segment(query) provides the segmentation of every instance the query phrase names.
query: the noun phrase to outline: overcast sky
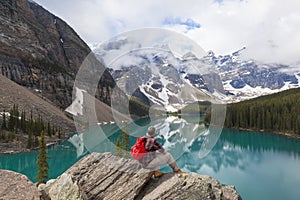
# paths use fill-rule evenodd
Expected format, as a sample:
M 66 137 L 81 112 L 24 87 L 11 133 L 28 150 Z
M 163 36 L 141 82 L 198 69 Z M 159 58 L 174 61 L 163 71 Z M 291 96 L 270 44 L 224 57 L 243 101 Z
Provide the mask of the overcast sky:
M 122 32 L 145 27 L 161 27 L 170 28 L 186 35 L 198 43 L 206 51 L 210 50 L 214 51 L 217 55 L 222 55 L 231 53 L 245 46 L 247 47 L 247 55 L 251 58 L 266 62 L 285 63 L 295 63 L 300 61 L 300 0 L 181 0 L 34 0 L 48 10 L 61 18 L 74 28 L 87 44 L 100 43 Z

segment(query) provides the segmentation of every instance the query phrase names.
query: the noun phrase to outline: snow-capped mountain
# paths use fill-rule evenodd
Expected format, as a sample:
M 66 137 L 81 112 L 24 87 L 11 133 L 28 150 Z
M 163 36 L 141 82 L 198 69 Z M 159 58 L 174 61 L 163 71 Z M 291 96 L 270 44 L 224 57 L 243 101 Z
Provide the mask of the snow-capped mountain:
M 293 67 L 293 71 L 288 71 L 289 67 L 288 65 L 278 64 L 271 64 L 263 63 L 253 60 L 247 60 L 243 59 L 243 54 L 246 49 L 245 47 L 240 50 L 235 52 L 230 55 L 220 56 L 216 57 L 213 52 L 211 52 L 203 58 L 215 64 L 219 71 L 225 91 L 229 92 L 226 98 L 226 102 L 237 102 L 248 99 L 253 98 L 260 96 L 274 93 L 292 88 L 300 87 L 300 63 L 299 66 L 299 70 L 295 72 L 296 67 Z
M 175 57 L 169 49 L 165 48 L 163 50 L 151 49 L 135 51 L 130 52 L 120 58 L 111 64 L 109 70 L 118 86 L 129 95 L 137 97 L 145 103 L 151 105 L 155 104 L 165 108 L 168 111 L 176 111 L 189 103 L 208 100 L 212 101 L 217 100 L 212 97 L 211 92 L 217 91 L 224 94 L 220 78 L 216 73 L 212 72 L 208 74 L 201 74 L 201 70 L 197 70 L 196 64 L 199 65 L 206 66 L 206 63 L 187 56 L 180 58 Z M 219 84 L 214 83 L 218 81 L 211 81 L 219 78 Z
M 205 56 L 201 58 L 196 57 L 193 53 L 189 52 L 182 56 L 176 55 L 168 46 L 163 44 L 151 49 L 145 49 L 141 48 L 138 42 L 129 41 L 125 38 L 120 39 L 101 46 L 94 46 L 93 50 L 100 60 L 104 61 L 115 52 L 122 50 L 123 53 L 111 62 L 107 66 L 118 86 L 129 95 L 137 97 L 149 105 L 155 104 L 163 107 L 169 111 L 174 111 L 180 109 L 185 105 L 196 101 L 215 100 L 222 100 L 226 102 L 236 102 L 300 86 L 300 67 L 298 72 L 292 74 L 285 72 L 288 66 L 280 64 L 267 64 L 258 62 L 254 60 L 247 60 L 243 59 L 244 48 L 229 55 L 221 56 L 217 56 L 211 51 Z

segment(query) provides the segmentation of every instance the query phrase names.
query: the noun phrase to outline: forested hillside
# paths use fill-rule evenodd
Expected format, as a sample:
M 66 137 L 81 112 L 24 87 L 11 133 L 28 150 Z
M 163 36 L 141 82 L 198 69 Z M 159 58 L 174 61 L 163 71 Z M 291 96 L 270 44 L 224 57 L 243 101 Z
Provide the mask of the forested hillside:
M 38 118 L 34 119 L 33 112 L 27 113 L 24 110 L 20 111 L 18 105 L 14 105 L 12 109 L 8 112 L 4 111 L 0 113 L 0 152 L 8 151 L 7 147 L 15 150 L 18 149 L 18 151 L 23 151 L 26 149 L 32 149 L 38 147 L 38 138 L 43 130 L 47 135 L 47 141 L 57 141 L 65 137 L 65 133 L 62 130 L 60 126 L 59 128 L 56 124 L 52 124 L 48 121 L 44 121 L 43 117 L 39 115 Z M 8 143 L 10 145 L 4 145 Z
M 275 131 L 293 133 L 300 134 L 300 88 L 295 88 L 297 89 L 292 89 L 282 92 L 250 100 L 228 105 L 225 123 L 225 126 L 229 128 L 241 128 L 257 130 L 271 131 Z

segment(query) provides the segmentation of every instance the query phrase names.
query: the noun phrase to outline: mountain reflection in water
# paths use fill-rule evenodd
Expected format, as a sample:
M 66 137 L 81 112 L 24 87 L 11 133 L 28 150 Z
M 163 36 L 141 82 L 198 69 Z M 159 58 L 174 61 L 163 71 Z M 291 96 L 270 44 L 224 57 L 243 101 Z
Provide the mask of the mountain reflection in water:
M 271 199 L 276 200 L 283 199 L 296 200 L 300 195 L 298 187 L 300 183 L 300 175 L 299 171 L 300 163 L 300 140 L 270 133 L 265 133 L 242 131 L 223 129 L 222 134 L 218 138 L 203 125 L 203 117 L 192 117 L 182 116 L 181 118 L 173 117 L 154 119 L 141 119 L 134 124 L 128 124 L 130 136 L 129 141 L 130 147 L 134 144 L 137 138 L 145 135 L 149 126 L 155 126 L 157 130 L 157 138 L 164 148 L 172 154 L 182 169 L 189 172 L 194 172 L 211 176 L 226 184 L 234 185 L 241 195 L 243 199 Z M 79 133 L 74 135 L 67 141 L 65 141 L 58 145 L 48 148 L 50 171 L 50 178 L 55 178 L 61 174 L 82 157 L 91 152 L 114 152 L 117 139 L 121 136 L 121 132 L 119 128 L 116 124 L 107 124 L 101 125 L 102 135 L 98 131 L 100 127 L 92 127 L 84 133 Z M 33 152 L 10 155 L 0 155 L 0 168 L 13 170 L 25 174 L 34 182 L 37 170 L 36 163 L 37 152 Z M 208 140 L 219 138 L 208 155 L 203 158 L 201 152 Z M 170 167 L 163 167 L 162 171 L 170 171 Z

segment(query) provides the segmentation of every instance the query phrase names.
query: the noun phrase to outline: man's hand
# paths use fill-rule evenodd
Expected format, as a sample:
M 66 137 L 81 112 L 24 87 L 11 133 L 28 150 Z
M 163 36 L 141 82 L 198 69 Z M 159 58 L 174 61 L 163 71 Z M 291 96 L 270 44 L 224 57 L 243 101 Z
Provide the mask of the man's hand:
M 167 152 L 165 149 L 161 149 L 158 151 L 164 154 L 168 153 Z

